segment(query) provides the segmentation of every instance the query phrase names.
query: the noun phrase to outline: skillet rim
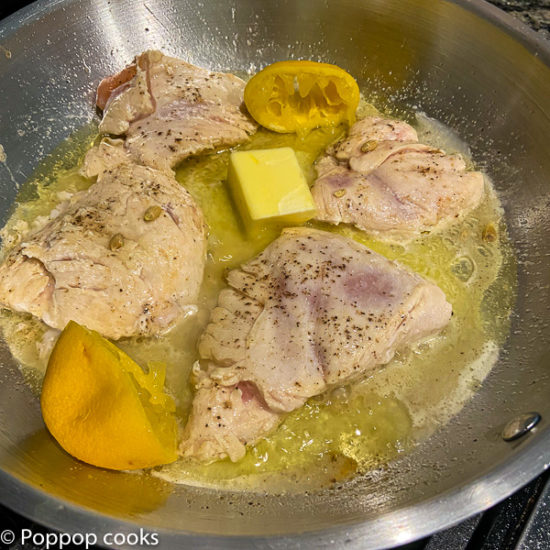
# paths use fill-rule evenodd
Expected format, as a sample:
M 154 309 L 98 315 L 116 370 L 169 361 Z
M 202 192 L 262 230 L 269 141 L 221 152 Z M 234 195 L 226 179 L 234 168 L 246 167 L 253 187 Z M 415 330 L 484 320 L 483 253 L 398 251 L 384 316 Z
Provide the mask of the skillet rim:
M 243 548 L 280 547 L 321 548 L 346 544 L 347 549 L 380 548 L 408 543 L 449 527 L 490 507 L 509 496 L 550 467 L 550 426 L 542 430 L 535 429 L 513 456 L 484 472 L 464 486 L 444 492 L 421 503 L 407 506 L 372 519 L 337 525 L 326 529 L 286 535 L 203 535 L 186 531 L 146 526 L 143 522 L 138 523 L 119 519 L 61 499 L 31 485 L 0 469 L 0 503 L 46 527 L 69 533 L 93 532 L 99 536 L 109 532 L 132 532 L 143 528 L 159 534 L 159 548 L 179 548 L 183 539 L 194 548 Z M 522 22 L 484 0 L 444 0 L 460 7 L 495 26 L 526 48 L 528 52 L 550 68 L 550 42 Z M 0 42 L 22 27 L 63 6 L 81 2 L 83 0 L 38 0 L 0 21 Z M 43 505 L 51 502 L 46 515 Z

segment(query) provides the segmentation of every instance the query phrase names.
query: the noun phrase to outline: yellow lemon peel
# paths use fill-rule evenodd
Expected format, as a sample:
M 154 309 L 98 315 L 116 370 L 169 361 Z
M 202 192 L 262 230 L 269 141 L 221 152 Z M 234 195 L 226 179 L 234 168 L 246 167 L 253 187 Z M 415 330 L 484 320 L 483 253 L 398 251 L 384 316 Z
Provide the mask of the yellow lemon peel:
M 261 125 L 276 132 L 305 134 L 317 127 L 326 126 L 335 126 L 344 122 L 351 124 L 355 121 L 355 114 L 360 98 L 359 87 L 351 75 L 336 65 L 307 61 L 281 61 L 269 65 L 250 79 L 245 88 L 244 95 L 245 104 L 252 117 Z
M 140 469 L 176 461 L 177 431 L 174 400 L 164 392 L 165 368 L 162 363 L 150 363 L 147 373 L 120 349 L 96 332 L 86 329 L 71 320 L 61 334 L 51 354 L 44 380 L 41 397 L 42 414 L 46 425 L 53 436 L 64 449 L 77 458 L 92 465 L 117 470 Z

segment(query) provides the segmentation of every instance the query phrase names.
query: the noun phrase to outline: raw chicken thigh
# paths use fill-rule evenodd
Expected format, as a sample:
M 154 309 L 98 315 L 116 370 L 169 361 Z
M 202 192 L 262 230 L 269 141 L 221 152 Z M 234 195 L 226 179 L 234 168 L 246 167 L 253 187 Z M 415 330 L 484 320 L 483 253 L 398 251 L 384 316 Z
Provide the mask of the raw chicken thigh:
M 93 174 L 99 174 L 98 180 L 88 190 L 77 193 L 57 207 L 44 227 L 23 237 L 22 242 L 11 251 L 0 266 L 0 304 L 13 310 L 31 313 L 52 327 L 63 330 L 68 321 L 73 320 L 108 337 L 116 339 L 126 336 L 160 334 L 175 323 L 185 312 L 186 306 L 196 303 L 203 275 L 206 250 L 206 232 L 202 213 L 186 190 L 172 177 L 153 169 L 125 162 L 106 164 L 98 156 L 87 158 L 85 166 L 93 161 Z
M 484 190 L 484 179 L 480 172 L 466 170 L 465 162 L 460 155 L 448 155 L 438 149 L 418 143 L 415 130 L 404 122 L 374 117 L 368 117 L 356 123 L 351 129 L 348 137 L 328 150 L 317 164 L 318 177 L 312 189 L 312 193 L 318 210 L 317 219 L 336 224 L 349 223 L 380 238 L 410 240 L 424 233 L 449 224 L 474 208 L 480 203 Z
M 250 134 L 254 133 L 257 126 L 242 107 L 245 82 L 230 73 L 214 73 L 187 63 L 182 60 L 164 55 L 158 51 L 148 51 L 136 57 L 135 62 L 116 75 L 104 79 L 98 88 L 97 103 L 103 111 L 103 118 L 100 124 L 100 132 L 125 137 L 124 148 L 132 160 L 167 172 L 186 157 L 224 146 L 232 146 L 247 141 Z
M 287 413 L 303 405 L 310 397 L 365 376 L 377 366 L 389 362 L 396 350 L 440 331 L 450 320 L 451 308 L 442 291 L 435 285 L 354 241 L 332 233 L 306 228 L 295 228 L 286 230 L 257 257 L 228 274 L 229 287 L 220 293 L 218 304 L 202 337 L 199 350 L 207 369 L 196 369 L 197 391 L 181 448 L 182 454 L 206 461 L 216 460 L 228 456 L 235 462 L 245 454 L 245 446 L 253 443 L 274 429 Z

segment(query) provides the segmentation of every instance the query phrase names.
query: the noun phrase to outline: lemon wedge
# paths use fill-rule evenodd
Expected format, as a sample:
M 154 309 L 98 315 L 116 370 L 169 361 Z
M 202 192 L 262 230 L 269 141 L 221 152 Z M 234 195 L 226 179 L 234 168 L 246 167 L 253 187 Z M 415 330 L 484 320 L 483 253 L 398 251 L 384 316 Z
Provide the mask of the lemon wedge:
M 351 75 L 337 65 L 305 61 L 284 61 L 271 64 L 251 78 L 245 87 L 244 100 L 249 113 L 261 125 L 276 132 L 305 134 L 318 126 L 334 126 L 344 122 L 351 124 L 355 121 L 355 114 L 360 98 L 358 85 Z
M 142 469 L 176 461 L 177 430 L 174 400 L 164 392 L 165 367 L 162 363 L 149 364 L 149 370 L 147 374 L 132 359 L 99 334 L 71 321 L 62 332 L 51 354 L 44 380 L 41 397 L 42 414 L 47 428 L 63 449 L 78 459 L 95 466 L 118 470 Z

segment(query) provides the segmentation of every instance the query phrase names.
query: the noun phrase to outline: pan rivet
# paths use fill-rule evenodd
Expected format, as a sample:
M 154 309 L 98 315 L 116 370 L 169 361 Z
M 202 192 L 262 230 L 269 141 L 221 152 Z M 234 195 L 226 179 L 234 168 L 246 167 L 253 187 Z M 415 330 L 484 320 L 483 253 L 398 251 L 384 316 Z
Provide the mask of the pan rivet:
M 512 441 L 526 434 L 536 426 L 541 419 L 541 415 L 536 412 L 529 412 L 518 416 L 506 424 L 502 432 L 502 438 L 506 441 Z

